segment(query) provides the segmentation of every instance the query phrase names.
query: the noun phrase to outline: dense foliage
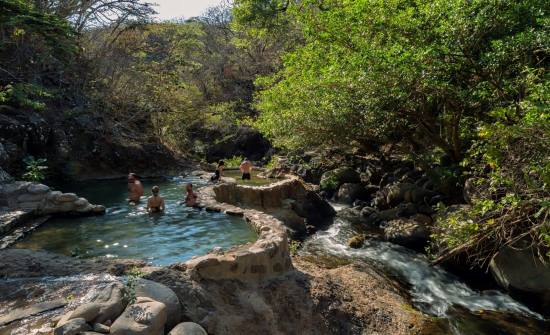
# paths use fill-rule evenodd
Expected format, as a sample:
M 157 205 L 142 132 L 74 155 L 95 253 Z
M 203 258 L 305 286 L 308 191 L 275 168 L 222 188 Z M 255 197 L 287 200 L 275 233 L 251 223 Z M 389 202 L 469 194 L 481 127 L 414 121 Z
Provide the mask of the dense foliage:
M 210 9 L 202 16 L 188 20 L 157 23 L 152 22 L 153 6 L 141 0 L 95 0 L 91 1 L 21 0 L 1 0 L 0 8 L 0 108 L 41 112 L 43 116 L 62 118 L 90 116 L 101 121 L 105 133 L 134 144 L 141 142 L 159 142 L 179 152 L 199 151 L 193 138 L 203 136 L 205 127 L 228 132 L 244 118 L 256 114 L 251 105 L 254 89 L 253 82 L 257 75 L 264 75 L 273 72 L 280 44 L 274 41 L 269 45 L 260 39 L 231 27 L 231 9 L 227 3 Z
M 459 172 L 475 194 L 471 206 L 444 216 L 433 237 L 432 252 L 468 252 L 480 264 L 489 259 L 503 243 L 511 243 L 530 235 L 543 252 L 550 245 L 548 235 L 550 229 L 548 175 L 550 159 L 548 58 L 550 45 L 548 2 L 540 0 L 467 1 L 463 0 L 385 0 L 279 1 L 240 0 L 236 2 L 237 19 L 251 30 L 277 36 L 284 26 L 300 27 L 304 43 L 283 56 L 283 68 L 272 75 L 259 78 L 256 84 L 262 89 L 257 96 L 257 108 L 262 112 L 253 123 L 279 146 L 302 149 L 348 145 L 375 151 L 383 144 L 396 144 L 401 153 L 428 160 L 432 164 L 454 165 L 451 171 Z
M 548 48 L 546 1 L 417 1 L 403 0 L 387 1 L 366 0 L 362 1 L 328 1 L 320 8 L 317 1 L 303 1 L 285 10 L 300 22 L 306 41 L 302 47 L 285 56 L 284 69 L 273 76 L 257 81 L 266 88 L 258 97 L 258 107 L 263 113 L 256 123 L 262 130 L 281 145 L 293 147 L 356 141 L 360 146 L 374 142 L 383 143 L 404 138 L 415 147 L 437 146 L 457 162 L 461 160 L 472 135 L 471 128 L 477 121 L 490 119 L 489 111 L 496 107 L 519 104 L 529 89 L 527 79 L 540 74 L 532 69 L 545 68 Z

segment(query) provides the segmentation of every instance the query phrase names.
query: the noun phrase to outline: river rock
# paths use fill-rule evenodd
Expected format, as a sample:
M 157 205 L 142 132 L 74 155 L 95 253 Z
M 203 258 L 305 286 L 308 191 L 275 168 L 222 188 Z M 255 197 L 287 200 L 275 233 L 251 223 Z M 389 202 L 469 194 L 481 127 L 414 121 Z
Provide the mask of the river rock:
M 179 324 L 168 333 L 168 335 L 208 335 L 204 328 L 202 327 L 198 324 L 191 322 L 185 322 Z
M 149 298 L 142 297 L 138 297 L 135 303 L 127 307 L 122 314 L 115 320 L 110 329 L 110 334 L 117 335 L 162 335 L 164 332 L 165 324 L 167 319 L 166 306 L 162 303 Z
M 343 183 L 338 190 L 337 197 L 338 201 L 349 204 L 353 203 L 357 199 L 365 199 L 366 192 L 362 185 L 357 183 L 358 184 L 348 183 Z
M 412 219 L 398 219 L 390 221 L 384 226 L 384 236 L 388 241 L 416 250 L 421 250 L 426 244 L 429 237 L 429 232 L 426 225 L 411 218 Z
M 135 292 L 137 296 L 146 297 L 165 304 L 167 316 L 166 325 L 167 329 L 171 329 L 180 322 L 181 316 L 181 306 L 177 295 L 169 288 L 162 284 L 141 278 L 136 281 Z
M 54 335 L 76 335 L 81 333 L 87 331 L 91 330 L 91 326 L 87 323 L 85 319 L 81 318 L 76 318 L 70 320 L 61 326 L 56 327 L 54 330 Z
M 17 201 L 21 203 L 32 202 L 38 202 L 42 201 L 45 197 L 45 194 L 32 194 L 26 193 L 17 197 Z
M 41 204 L 41 202 L 39 201 L 37 202 L 23 202 L 18 204 L 18 207 L 23 210 L 28 211 L 33 211 L 39 208 Z
M 42 194 L 47 193 L 50 189 L 49 187 L 43 184 L 31 184 L 27 189 L 28 192 L 34 194 Z
M 332 191 L 336 191 L 342 184 L 347 183 L 360 183 L 361 179 L 358 172 L 348 167 L 342 167 L 324 173 L 321 178 L 320 185 L 322 190 Z
M 358 249 L 362 247 L 365 241 L 365 236 L 363 235 L 356 235 L 354 236 L 348 240 L 348 246 L 355 249 Z
M 62 195 L 62 192 L 58 191 L 52 191 L 48 193 L 46 199 L 48 201 L 53 202 L 57 201 L 57 198 Z
M 59 202 L 74 202 L 78 200 L 79 199 L 77 195 L 73 193 L 64 193 L 57 196 L 56 201 Z
M 77 198 L 79 199 L 74 202 L 74 205 L 78 208 L 84 207 L 89 205 L 89 203 L 87 199 L 83 198 Z
M 537 293 L 545 296 L 550 306 L 550 265 L 542 263 L 538 258 L 534 250 L 529 247 L 529 242 L 525 240 L 520 242 L 513 248 L 506 246 L 502 247 L 494 258 L 490 261 L 490 270 L 499 285 L 507 289 L 514 289 L 526 292 Z
M 69 321 L 76 318 L 81 318 L 89 322 L 98 323 L 104 323 L 109 320 L 114 320 L 121 314 L 126 306 L 126 302 L 124 298 L 124 292 L 125 288 L 122 284 L 117 282 L 118 283 L 109 283 L 104 289 L 100 291 L 92 298 L 90 303 L 86 303 L 78 307 L 73 311 L 68 313 L 58 322 L 58 327 Z

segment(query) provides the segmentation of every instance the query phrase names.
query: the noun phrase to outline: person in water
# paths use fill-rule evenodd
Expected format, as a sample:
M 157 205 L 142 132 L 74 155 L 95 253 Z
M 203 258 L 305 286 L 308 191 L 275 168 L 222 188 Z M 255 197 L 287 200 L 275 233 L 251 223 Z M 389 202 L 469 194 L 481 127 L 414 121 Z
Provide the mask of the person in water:
M 225 165 L 224 161 L 219 161 L 218 165 L 214 174 L 211 178 L 211 181 L 214 182 L 218 182 L 223 177 L 224 163 Z
M 152 196 L 149 197 L 147 203 L 147 210 L 149 213 L 162 212 L 165 210 L 165 203 L 164 198 L 159 195 L 160 189 L 158 186 L 153 186 L 151 192 L 152 190 Z
M 128 200 L 130 204 L 135 204 L 139 203 L 140 199 L 144 194 L 144 188 L 137 175 L 133 173 L 129 173 L 128 178 L 128 188 L 129 196 Z
M 244 158 L 244 159 L 240 165 L 240 170 L 242 174 L 242 180 L 251 180 L 251 174 L 253 166 L 251 162 L 246 158 Z
M 188 183 L 186 187 L 187 194 L 186 195 L 185 200 L 185 204 L 190 207 L 193 207 L 197 205 L 197 201 L 198 197 L 196 193 L 194 193 L 192 183 Z

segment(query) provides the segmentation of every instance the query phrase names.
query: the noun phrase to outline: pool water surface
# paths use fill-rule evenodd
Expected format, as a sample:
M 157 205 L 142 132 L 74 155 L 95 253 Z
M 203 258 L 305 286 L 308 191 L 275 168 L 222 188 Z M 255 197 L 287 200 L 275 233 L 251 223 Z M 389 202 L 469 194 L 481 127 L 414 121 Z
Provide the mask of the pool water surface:
M 57 188 L 64 192 L 74 192 L 95 204 L 101 204 L 107 207 L 106 215 L 80 218 L 53 218 L 14 246 L 15 248 L 42 249 L 63 254 L 85 258 L 94 257 L 112 257 L 143 259 L 155 265 L 164 265 L 188 260 L 193 256 L 205 254 L 215 247 L 227 248 L 257 240 L 257 235 L 242 218 L 187 207 L 181 203 L 185 194 L 185 185 L 190 182 L 197 187 L 205 186 L 205 182 L 199 178 L 191 177 L 183 178 L 179 177 L 160 180 L 144 180 L 145 195 L 137 206 L 127 205 L 127 185 L 125 180 L 89 182 L 82 184 L 65 185 Z M 150 190 L 153 185 L 159 185 L 167 207 L 164 213 L 150 214 L 146 212 L 146 198 L 151 194 Z

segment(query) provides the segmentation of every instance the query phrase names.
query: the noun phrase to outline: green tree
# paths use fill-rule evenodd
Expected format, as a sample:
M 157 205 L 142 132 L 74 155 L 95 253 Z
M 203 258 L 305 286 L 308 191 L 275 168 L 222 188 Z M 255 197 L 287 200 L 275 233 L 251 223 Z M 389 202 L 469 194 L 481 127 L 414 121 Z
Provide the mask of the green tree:
M 511 0 L 485 1 L 362 0 L 356 1 L 339 0 L 320 2 L 312 0 L 297 3 L 289 2 L 284 14 L 296 20 L 304 35 L 305 44 L 285 56 L 283 69 L 272 76 L 258 80 L 257 84 L 265 89 L 258 94 L 257 107 L 262 113 L 254 124 L 280 146 L 297 147 L 354 143 L 367 148 L 374 143 L 385 143 L 406 140 L 413 148 L 430 149 L 437 146 L 456 162 L 461 160 L 473 134 L 471 130 L 477 121 L 490 119 L 489 111 L 498 106 L 519 106 L 528 91 L 527 73 L 532 69 L 541 69 L 547 65 L 548 45 L 548 5 L 542 0 L 515 1 Z

